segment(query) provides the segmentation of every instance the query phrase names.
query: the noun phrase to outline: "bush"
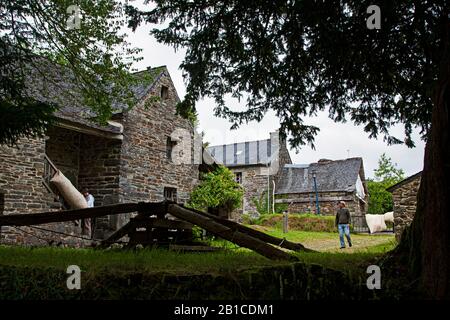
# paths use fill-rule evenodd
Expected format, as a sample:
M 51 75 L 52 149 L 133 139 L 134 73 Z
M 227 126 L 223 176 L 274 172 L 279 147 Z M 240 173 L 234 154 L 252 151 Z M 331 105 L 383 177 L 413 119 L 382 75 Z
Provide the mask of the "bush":
M 261 215 L 267 214 L 271 214 L 272 212 L 272 203 L 273 199 L 271 195 L 268 200 L 267 198 L 267 191 L 263 191 L 259 197 L 260 198 L 254 197 L 252 198 L 252 202 L 253 204 L 256 208 L 257 212 Z M 282 213 L 288 209 L 288 204 L 286 203 L 275 203 L 273 207 L 274 207 L 274 212 L 277 213 Z M 269 213 L 267 210 L 268 206 L 268 202 L 269 200 Z M 272 195 L 272 189 L 269 189 L 270 194 Z
M 312 214 L 289 214 L 288 219 L 288 228 L 291 230 L 307 231 L 324 232 L 337 232 L 335 225 L 335 216 L 319 216 Z M 247 218 L 248 224 L 267 226 L 274 228 L 282 228 L 282 224 L 283 214 L 265 214 L 256 219 Z
M 212 172 L 201 175 L 201 182 L 193 191 L 190 196 L 190 199 L 186 206 L 196 209 L 207 211 L 208 207 L 215 208 L 223 206 L 227 207 L 231 211 L 241 206 L 243 194 L 243 188 L 236 182 L 235 182 L 233 173 L 227 168 L 223 166 L 220 166 Z

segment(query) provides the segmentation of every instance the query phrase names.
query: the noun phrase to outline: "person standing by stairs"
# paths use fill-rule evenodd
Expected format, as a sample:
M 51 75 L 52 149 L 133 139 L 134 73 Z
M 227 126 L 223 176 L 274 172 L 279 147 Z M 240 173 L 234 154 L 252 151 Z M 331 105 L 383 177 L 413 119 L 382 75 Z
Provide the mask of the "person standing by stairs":
M 92 218 L 82 219 L 82 233 L 90 238 L 92 238 Z M 89 208 L 90 208 L 94 207 L 95 198 L 89 192 L 87 188 L 83 189 L 82 193 L 86 200 L 88 207 Z

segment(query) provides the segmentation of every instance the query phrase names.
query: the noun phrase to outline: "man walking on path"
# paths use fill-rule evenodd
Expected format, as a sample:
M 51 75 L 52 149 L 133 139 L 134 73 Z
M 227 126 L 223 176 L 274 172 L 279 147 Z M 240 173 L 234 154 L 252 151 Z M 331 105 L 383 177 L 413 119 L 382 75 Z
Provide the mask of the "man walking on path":
M 349 247 L 353 247 L 352 246 L 350 235 L 350 213 L 346 206 L 345 202 L 342 201 L 338 203 L 339 208 L 337 211 L 336 217 L 335 224 L 338 228 L 340 241 L 340 247 L 341 249 L 345 248 L 344 234 L 347 239 Z

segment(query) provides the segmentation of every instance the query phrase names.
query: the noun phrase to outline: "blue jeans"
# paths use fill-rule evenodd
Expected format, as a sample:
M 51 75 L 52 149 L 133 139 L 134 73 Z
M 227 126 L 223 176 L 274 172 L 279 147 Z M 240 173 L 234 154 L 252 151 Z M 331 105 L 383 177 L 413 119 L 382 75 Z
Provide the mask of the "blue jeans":
M 350 229 L 349 224 L 338 224 L 338 228 L 340 241 L 341 248 L 345 247 L 344 234 L 347 239 L 349 246 L 351 246 Z

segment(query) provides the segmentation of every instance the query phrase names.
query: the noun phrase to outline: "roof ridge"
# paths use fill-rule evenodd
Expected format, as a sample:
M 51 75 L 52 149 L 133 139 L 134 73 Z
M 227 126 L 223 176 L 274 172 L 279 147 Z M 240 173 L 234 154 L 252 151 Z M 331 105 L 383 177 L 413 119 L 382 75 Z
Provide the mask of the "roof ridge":
M 252 140 L 249 141 L 238 142 L 223 144 L 209 146 L 206 148 L 218 147 L 231 145 L 243 143 L 247 143 L 248 142 L 248 143 L 261 141 L 266 141 L 271 139 L 269 138 L 266 139 Z

